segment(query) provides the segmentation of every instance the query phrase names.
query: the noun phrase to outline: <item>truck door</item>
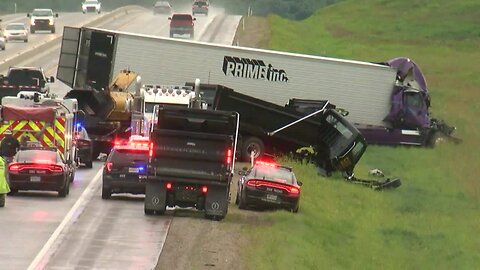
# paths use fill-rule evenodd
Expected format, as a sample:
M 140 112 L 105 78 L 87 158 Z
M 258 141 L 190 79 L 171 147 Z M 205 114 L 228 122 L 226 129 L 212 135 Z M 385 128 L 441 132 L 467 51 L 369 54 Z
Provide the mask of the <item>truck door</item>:
M 72 27 L 65 26 L 63 32 L 61 49 L 59 61 L 56 78 L 72 88 L 75 80 L 77 64 L 79 43 L 80 37 L 80 29 Z
M 87 67 L 86 82 L 92 87 L 98 90 L 105 89 L 107 88 L 110 81 L 112 71 L 113 61 L 113 56 L 115 45 L 116 36 L 112 33 L 100 32 L 95 32 L 95 31 L 91 33 L 89 57 Z

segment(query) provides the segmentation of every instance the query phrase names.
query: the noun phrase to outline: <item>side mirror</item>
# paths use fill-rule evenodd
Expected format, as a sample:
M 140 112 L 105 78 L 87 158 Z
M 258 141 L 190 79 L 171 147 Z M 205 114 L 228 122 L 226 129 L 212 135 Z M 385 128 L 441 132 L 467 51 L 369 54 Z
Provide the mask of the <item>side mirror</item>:
M 168 16 L 168 20 L 171 20 L 173 18 L 169 17 Z
M 27 17 L 31 17 L 30 13 L 27 13 Z
M 53 83 L 55 82 L 55 78 L 52 76 L 51 75 L 48 81 L 48 82 Z
M 55 15 L 55 17 L 58 17 L 59 16 L 57 12 Z
M 196 18 L 193 18 L 193 21 L 196 21 Z
M 298 186 L 302 186 L 303 184 L 303 182 L 299 181 L 297 181 Z

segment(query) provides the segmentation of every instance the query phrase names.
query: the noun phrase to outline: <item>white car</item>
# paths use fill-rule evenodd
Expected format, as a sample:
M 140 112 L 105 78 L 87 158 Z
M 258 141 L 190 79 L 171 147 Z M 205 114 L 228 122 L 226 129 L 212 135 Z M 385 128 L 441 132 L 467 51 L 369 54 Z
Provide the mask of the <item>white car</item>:
M 27 17 L 31 18 L 30 21 L 30 33 L 34 34 L 37 30 L 44 31 L 50 31 L 51 33 L 55 33 L 55 28 L 56 18 L 58 17 L 58 13 L 54 13 L 52 9 L 34 9 L 32 13 L 27 13 Z
M 85 0 L 82 4 L 82 11 L 84 14 L 88 12 L 97 12 L 99 15 L 101 12 L 101 2 L 100 2 L 97 0 Z
M 3 35 L 5 39 L 5 42 L 7 42 L 15 40 L 19 40 L 24 42 L 28 42 L 28 30 L 25 24 L 23 23 L 11 23 L 7 24 L 3 32 Z

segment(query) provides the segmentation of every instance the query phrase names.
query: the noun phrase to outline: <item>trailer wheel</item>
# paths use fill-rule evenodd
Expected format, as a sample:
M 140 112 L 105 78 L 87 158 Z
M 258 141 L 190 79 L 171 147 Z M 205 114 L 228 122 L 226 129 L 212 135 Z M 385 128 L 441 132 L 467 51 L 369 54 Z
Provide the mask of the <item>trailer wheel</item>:
M 263 141 L 256 137 L 247 137 L 244 141 L 242 145 L 242 150 L 241 154 L 243 162 L 244 161 L 250 161 L 250 153 L 255 152 L 254 158 L 256 159 L 257 158 L 263 155 L 265 151 L 265 147 Z

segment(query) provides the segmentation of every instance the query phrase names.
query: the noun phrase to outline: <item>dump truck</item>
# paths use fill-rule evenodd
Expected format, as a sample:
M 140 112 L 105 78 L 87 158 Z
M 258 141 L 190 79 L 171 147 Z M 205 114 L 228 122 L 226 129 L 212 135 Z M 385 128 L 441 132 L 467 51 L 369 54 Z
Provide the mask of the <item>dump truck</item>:
M 291 154 L 297 157 L 307 158 L 316 164 L 322 174 L 329 175 L 336 170 L 352 176 L 355 165 L 360 159 L 367 147 L 364 137 L 337 109 L 335 105 L 326 100 L 320 102 L 318 108 L 307 113 L 294 107 L 286 105 L 282 106 L 241 93 L 222 85 L 200 84 L 199 88 L 206 103 L 208 109 L 217 110 L 230 110 L 238 112 L 240 116 L 238 148 L 238 155 L 243 161 L 248 161 L 252 158 L 256 159 L 266 154 L 274 155 L 281 154 Z M 307 154 L 301 150 L 311 149 Z
M 161 105 L 158 111 L 158 121 L 150 135 L 149 158 L 144 209 L 146 215 L 163 214 L 167 207 L 193 207 L 204 212 L 206 218 L 217 220 L 223 219 L 227 215 L 230 193 L 230 186 L 233 175 L 234 169 L 239 116 L 237 112 L 188 108 Z
M 165 84 L 180 84 L 189 78 L 199 78 L 202 82 L 220 84 L 233 88 L 237 92 L 245 94 L 283 106 L 292 98 L 315 100 L 324 99 L 349 112 L 346 119 L 357 127 L 371 144 L 402 144 L 426 146 L 434 145 L 440 135 L 451 139 L 455 128 L 441 120 L 432 117 L 430 96 L 426 81 L 418 65 L 409 58 L 402 57 L 379 63 L 350 60 L 251 48 L 173 39 L 86 27 L 77 28 L 65 27 L 64 41 L 76 46 L 75 52 L 105 53 L 104 61 L 110 63 L 103 73 L 115 73 L 127 65 L 141 74 L 145 83 L 152 83 L 161 78 Z M 103 36 L 109 41 L 108 46 L 87 45 L 86 37 Z M 58 79 L 68 75 L 68 65 L 59 67 Z M 70 52 L 62 48 L 61 55 L 66 55 Z

